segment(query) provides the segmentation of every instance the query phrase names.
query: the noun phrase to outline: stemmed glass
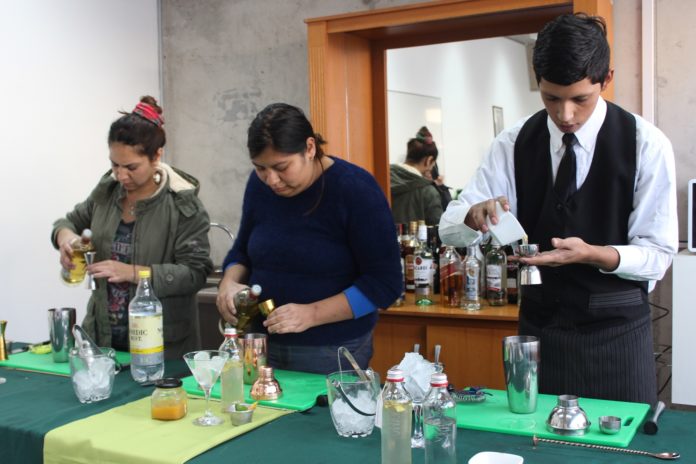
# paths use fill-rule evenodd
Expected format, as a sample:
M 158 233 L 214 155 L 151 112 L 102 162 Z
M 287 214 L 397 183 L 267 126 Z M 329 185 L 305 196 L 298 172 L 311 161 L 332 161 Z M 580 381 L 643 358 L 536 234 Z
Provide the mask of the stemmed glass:
M 205 414 L 192 422 L 196 425 L 205 426 L 221 425 L 224 420 L 214 415 L 209 407 L 209 400 L 211 391 L 217 380 L 229 356 L 227 352 L 212 350 L 203 350 L 186 353 L 183 357 L 192 373 L 200 388 L 204 391 L 206 403 L 206 407 Z

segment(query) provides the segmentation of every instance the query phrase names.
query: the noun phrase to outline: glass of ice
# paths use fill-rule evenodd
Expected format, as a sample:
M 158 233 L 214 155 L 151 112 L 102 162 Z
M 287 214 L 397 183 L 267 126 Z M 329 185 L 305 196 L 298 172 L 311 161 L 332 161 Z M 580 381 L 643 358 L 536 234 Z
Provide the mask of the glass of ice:
M 208 426 L 219 425 L 223 423 L 223 419 L 213 414 L 209 406 L 209 400 L 212 387 L 216 382 L 229 356 L 229 353 L 216 350 L 203 350 L 184 354 L 184 359 L 198 384 L 205 394 L 206 408 L 204 415 L 194 420 L 193 423 L 200 426 Z
M 379 377 L 377 373 L 368 368 L 361 377 L 355 370 L 345 370 L 332 373 L 327 376 L 327 390 L 331 417 L 338 435 L 353 438 L 369 436 L 373 431 L 378 398 L 381 392 L 379 385 Z
M 113 387 L 115 374 L 121 370 L 117 366 L 114 348 L 106 347 L 101 347 L 101 353 L 95 354 L 91 351 L 86 354 L 80 352 L 79 348 L 72 348 L 69 353 L 69 360 L 71 377 L 73 388 L 78 399 L 82 403 L 90 403 L 103 400 L 109 398 Z

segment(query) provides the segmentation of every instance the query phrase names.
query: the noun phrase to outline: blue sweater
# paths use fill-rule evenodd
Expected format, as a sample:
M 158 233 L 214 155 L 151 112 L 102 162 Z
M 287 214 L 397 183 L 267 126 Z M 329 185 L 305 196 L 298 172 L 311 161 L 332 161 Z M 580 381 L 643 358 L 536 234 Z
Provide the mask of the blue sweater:
M 269 342 L 287 345 L 314 345 L 337 344 L 365 334 L 373 328 L 377 320 L 376 308 L 386 308 L 394 302 L 401 292 L 402 278 L 396 231 L 386 198 L 371 174 L 359 167 L 338 158 L 332 158 L 334 162 L 308 189 L 293 197 L 279 197 L 253 173 L 249 177 L 244 197 L 240 228 L 234 244 L 224 261 L 225 268 L 234 263 L 241 263 L 250 270 L 249 285 L 258 284 L 262 286 L 262 300 L 272 298 L 277 307 L 289 303 L 305 304 L 315 302 L 343 292 L 346 296 L 354 314 L 353 319 L 311 328 L 300 334 L 272 334 Z

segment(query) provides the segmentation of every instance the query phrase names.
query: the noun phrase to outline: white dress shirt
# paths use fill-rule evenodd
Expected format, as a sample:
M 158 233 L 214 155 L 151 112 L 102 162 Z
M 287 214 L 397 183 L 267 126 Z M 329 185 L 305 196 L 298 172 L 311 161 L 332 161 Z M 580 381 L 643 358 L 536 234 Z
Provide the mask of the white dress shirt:
M 612 245 L 620 254 L 620 262 L 617 268 L 610 273 L 629 280 L 650 281 L 650 291 L 654 286 L 654 281 L 662 278 L 678 249 L 678 232 L 674 153 L 670 142 L 660 130 L 639 116 L 634 114 L 636 121 L 636 170 L 633 203 L 633 209 L 629 216 L 627 245 Z M 440 232 L 443 242 L 456 246 L 466 246 L 472 237 L 472 231 L 463 222 L 471 206 L 485 200 L 505 196 L 509 200 L 511 213 L 517 215 L 517 202 L 514 169 L 514 143 L 527 117 L 497 136 L 488 153 L 472 178 L 456 200 L 450 203 L 440 220 Z M 578 189 L 584 183 L 593 159 L 597 136 L 606 116 L 607 103 L 600 97 L 592 115 L 575 134 L 578 140 L 574 147 L 577 165 L 576 180 Z M 554 181 L 564 150 L 561 132 L 551 119 L 547 117 L 547 125 L 550 135 L 550 154 Z

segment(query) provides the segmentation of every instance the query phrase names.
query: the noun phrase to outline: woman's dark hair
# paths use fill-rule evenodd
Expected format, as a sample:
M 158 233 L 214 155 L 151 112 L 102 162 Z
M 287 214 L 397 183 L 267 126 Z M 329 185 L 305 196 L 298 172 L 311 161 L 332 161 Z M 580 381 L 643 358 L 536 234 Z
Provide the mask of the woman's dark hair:
M 436 145 L 432 139 L 432 135 L 426 126 L 422 126 L 415 138 L 410 139 L 407 143 L 407 148 L 406 161 L 417 163 L 430 156 L 437 160 L 438 150 Z
M 251 159 L 260 155 L 264 150 L 271 148 L 281 153 L 294 154 L 304 152 L 307 148 L 306 140 L 310 137 L 315 138 L 316 152 L 315 159 L 320 160 L 324 153 L 321 147 L 325 142 L 319 134 L 315 134 L 313 127 L 301 109 L 285 103 L 273 103 L 265 107 L 253 120 L 248 130 L 248 138 L 247 145 Z
M 158 104 L 155 98 L 150 96 L 142 96 L 136 110 L 131 113 L 121 112 L 122 116 L 111 124 L 108 136 L 108 142 L 110 146 L 113 143 L 121 143 L 135 148 L 140 154 L 145 155 L 151 160 L 155 159 L 158 149 L 164 146 L 166 142 L 165 130 L 161 127 L 163 122 L 161 117 L 162 109 Z M 138 110 L 144 107 L 151 111 L 144 113 Z M 146 116 L 149 114 L 153 116 Z
M 560 85 L 570 85 L 587 78 L 594 84 L 603 82 L 608 74 L 610 61 L 610 49 L 606 37 L 606 25 L 603 18 L 595 16 L 589 16 L 583 13 L 561 15 L 545 25 L 538 35 L 533 54 L 533 65 L 537 81 L 540 82 L 542 78 L 549 82 Z

